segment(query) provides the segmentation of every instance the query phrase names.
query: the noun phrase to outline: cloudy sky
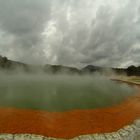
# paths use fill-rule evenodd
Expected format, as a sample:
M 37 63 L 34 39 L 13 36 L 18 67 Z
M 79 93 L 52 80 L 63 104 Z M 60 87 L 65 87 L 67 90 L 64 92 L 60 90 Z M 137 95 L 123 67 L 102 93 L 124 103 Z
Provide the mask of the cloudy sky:
M 140 65 L 140 0 L 0 0 L 0 54 L 6 56 L 10 59 L 20 61 L 27 63 L 38 64 L 59 64 L 77 66 L 84 66 L 88 64 L 98 65 L 99 66 L 126 67 L 133 64 L 136 65 Z

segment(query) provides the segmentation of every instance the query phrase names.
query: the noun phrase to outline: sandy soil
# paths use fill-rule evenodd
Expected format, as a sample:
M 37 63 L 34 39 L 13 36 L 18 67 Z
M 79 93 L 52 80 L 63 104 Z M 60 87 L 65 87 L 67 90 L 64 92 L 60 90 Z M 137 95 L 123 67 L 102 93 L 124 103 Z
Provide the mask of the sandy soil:
M 130 124 L 136 119 L 140 117 L 140 86 L 137 85 L 137 92 L 134 96 L 130 97 L 126 100 L 120 104 L 118 105 L 107 108 L 100 109 L 86 110 L 75 110 L 67 112 L 52 112 L 54 113 L 43 111 L 23 110 L 19 109 L 1 108 L 0 109 L 0 133 L 28 133 L 39 134 L 47 136 L 55 137 L 60 138 L 70 138 L 83 134 L 102 133 L 115 131 L 124 126 Z

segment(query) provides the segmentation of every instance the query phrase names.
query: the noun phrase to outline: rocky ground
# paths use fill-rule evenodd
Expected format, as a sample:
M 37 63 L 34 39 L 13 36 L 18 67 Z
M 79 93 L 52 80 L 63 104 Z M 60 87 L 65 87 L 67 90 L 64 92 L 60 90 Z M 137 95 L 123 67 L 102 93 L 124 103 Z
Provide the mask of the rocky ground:
M 140 140 L 140 119 L 137 120 L 136 119 L 132 125 L 130 125 L 126 126 L 116 132 L 100 134 L 86 135 L 82 135 L 68 140 Z M 31 134 L 1 134 L 0 136 L 0 140 L 63 140 L 65 139 L 57 138 L 45 137 L 43 136 Z

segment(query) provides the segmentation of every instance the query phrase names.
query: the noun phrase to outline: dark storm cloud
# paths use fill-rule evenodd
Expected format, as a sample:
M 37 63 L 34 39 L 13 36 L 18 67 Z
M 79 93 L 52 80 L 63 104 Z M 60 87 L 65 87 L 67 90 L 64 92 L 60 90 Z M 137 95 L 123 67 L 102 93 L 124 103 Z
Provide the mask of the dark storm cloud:
M 14 37 L 12 43 L 8 44 L 8 46 L 2 45 L 0 46 L 2 47 L 7 47 L 7 52 L 11 49 L 15 58 L 24 59 L 26 60 L 26 57 L 32 58 L 36 57 L 35 55 L 40 52 L 41 53 L 42 52 L 41 48 L 36 48 L 41 42 L 41 34 L 43 31 L 45 27 L 45 23 L 49 20 L 51 7 L 49 0 L 24 0 L 0 0 L 0 27 L 4 33 L 7 38 L 7 42 L 9 41 L 8 36 Z
M 3 54 L 8 56 L 12 59 L 20 60 L 25 62 L 34 63 L 48 63 L 69 65 L 82 66 L 87 64 L 91 64 L 105 66 L 112 66 L 116 67 L 125 66 L 132 65 L 130 64 L 140 65 L 140 40 L 140 2 L 137 0 L 106 0 L 108 1 L 102 0 L 54 0 L 51 1 L 47 0 L 23 0 L 0 0 L 0 52 Z

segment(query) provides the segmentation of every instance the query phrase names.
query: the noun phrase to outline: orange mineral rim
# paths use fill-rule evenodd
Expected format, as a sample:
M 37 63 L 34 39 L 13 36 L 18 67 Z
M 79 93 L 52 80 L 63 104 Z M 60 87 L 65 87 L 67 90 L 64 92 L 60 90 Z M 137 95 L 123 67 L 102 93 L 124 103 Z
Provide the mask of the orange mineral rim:
M 99 109 L 81 110 L 75 110 L 64 112 L 53 112 L 41 111 L 20 109 L 6 108 L 0 108 L 0 133 L 22 134 L 27 133 L 41 135 L 58 138 L 72 138 L 81 135 L 99 133 L 106 133 L 113 132 L 118 130 L 126 125 L 131 124 L 132 122 L 140 117 L 140 85 L 137 85 L 137 93 L 132 96 L 128 98 L 120 104 L 111 107 Z

